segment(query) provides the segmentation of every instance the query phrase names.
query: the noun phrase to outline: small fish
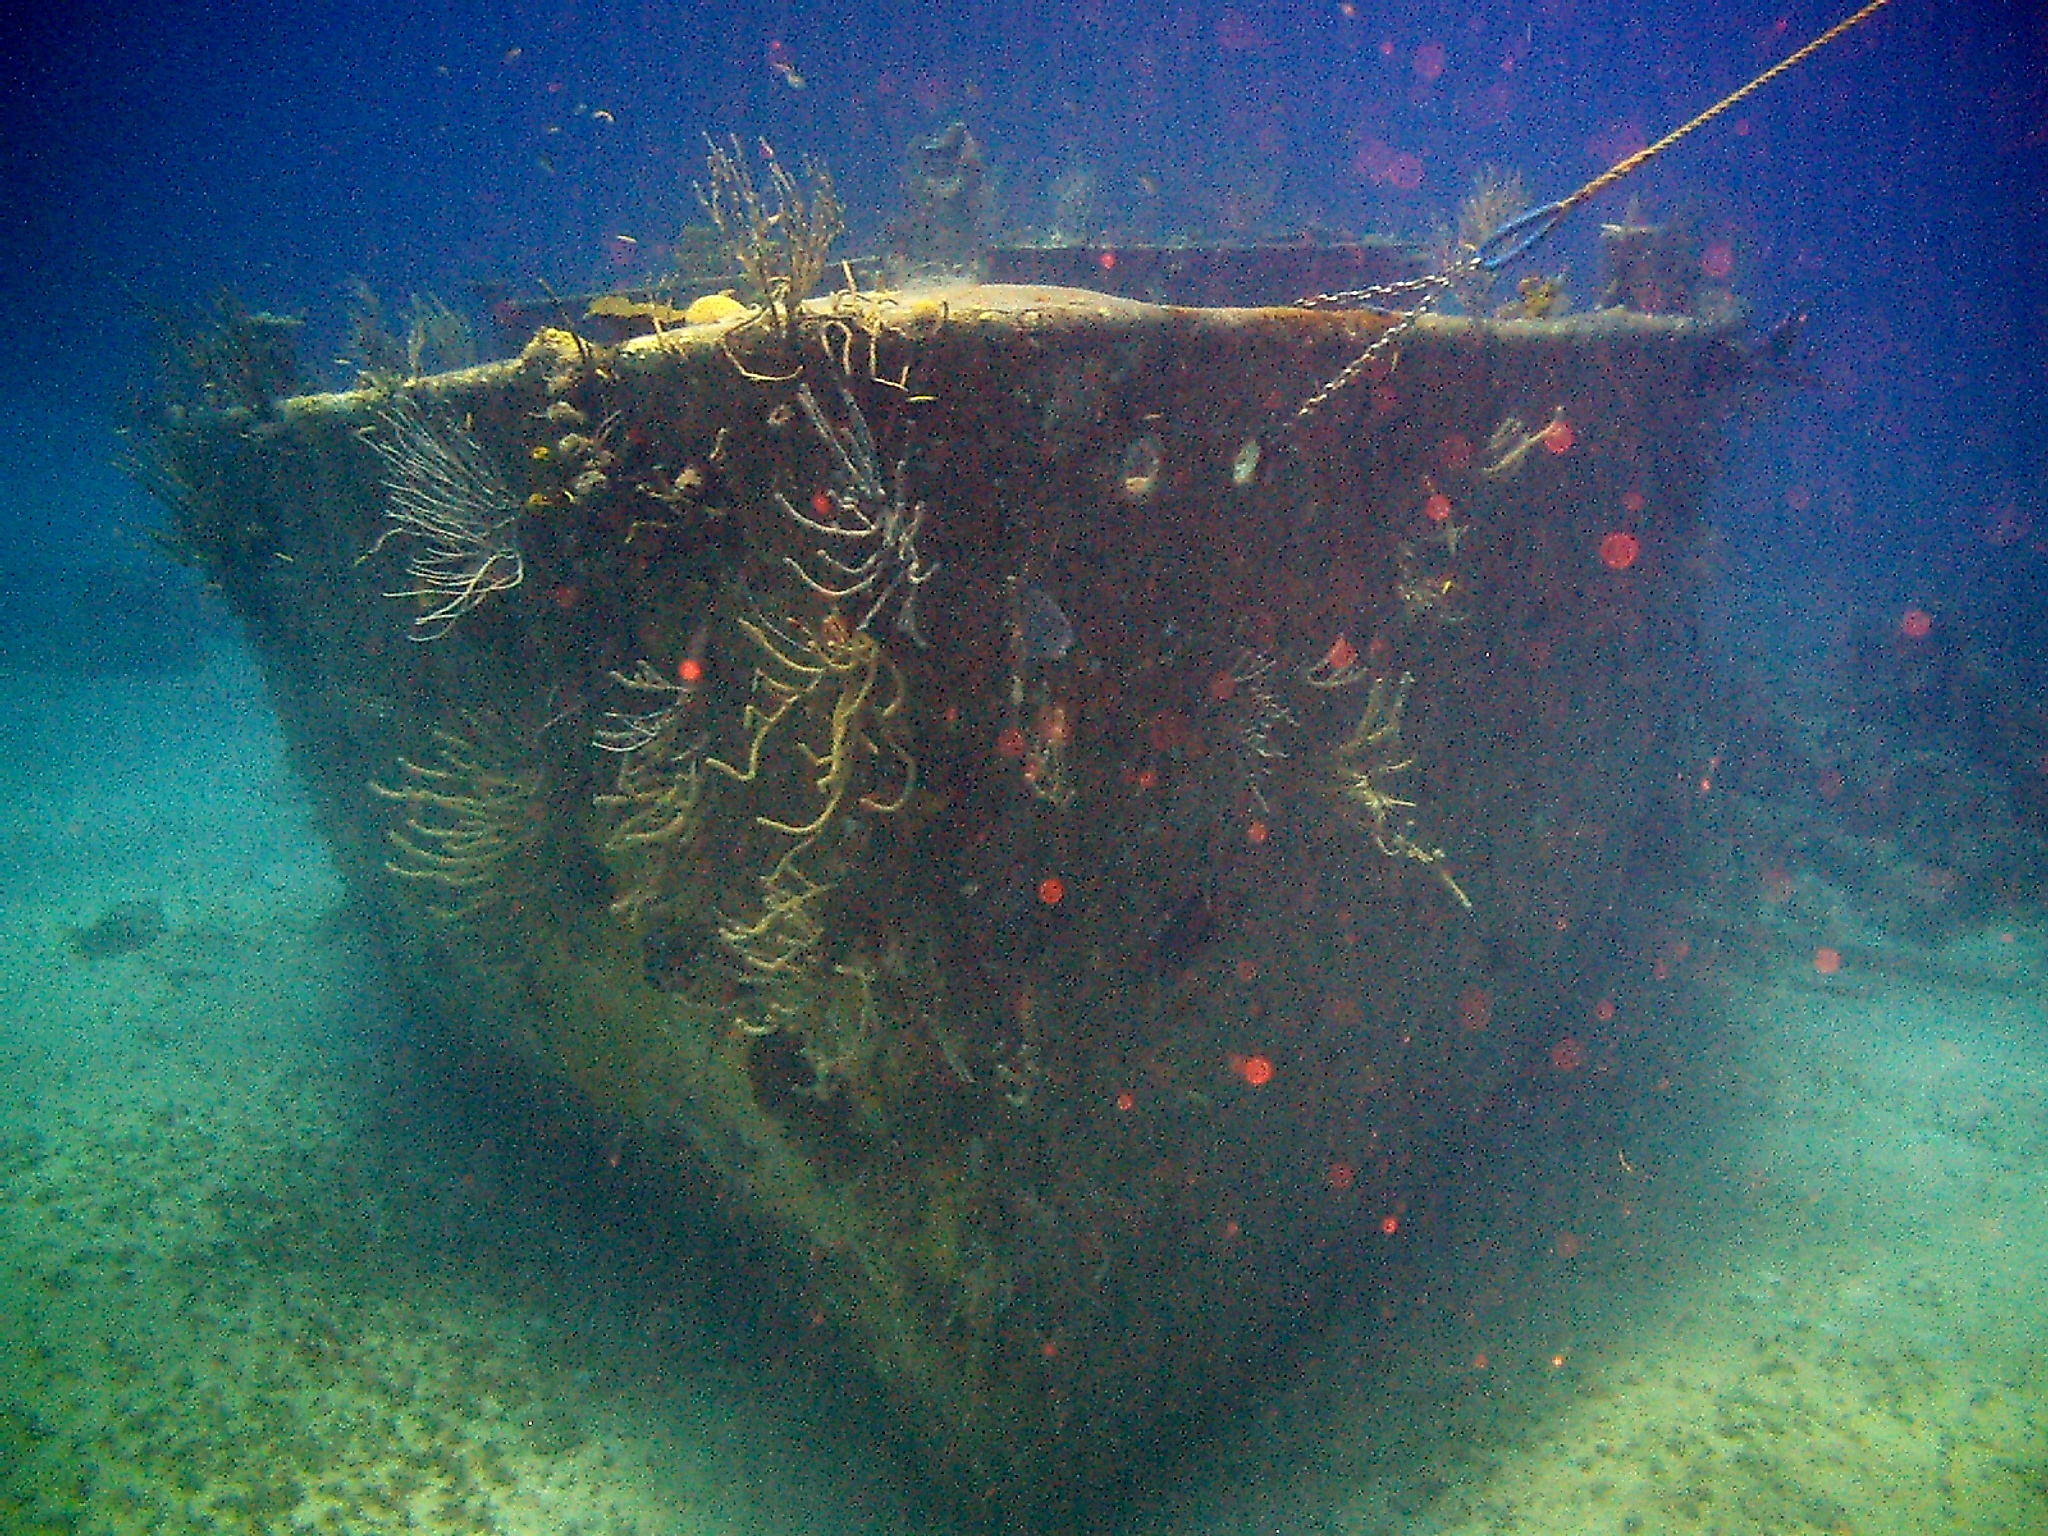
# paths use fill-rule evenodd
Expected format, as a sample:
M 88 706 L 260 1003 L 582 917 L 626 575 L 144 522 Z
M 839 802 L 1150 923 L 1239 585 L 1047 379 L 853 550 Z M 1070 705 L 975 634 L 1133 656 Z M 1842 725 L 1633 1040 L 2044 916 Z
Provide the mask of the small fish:
M 1151 942 L 1147 959 L 1147 973 L 1155 978 L 1188 970 L 1200 952 L 1217 934 L 1217 916 L 1204 891 L 1198 886 L 1190 890 L 1161 913 Z
M 778 39 L 769 41 L 767 48 L 767 61 L 769 68 L 777 74 L 791 90 L 803 90 L 806 85 L 805 79 L 795 68 L 791 54 L 786 43 Z
M 1019 582 L 1016 587 L 1016 615 L 1017 643 L 1020 661 L 1024 663 L 1043 660 L 1058 661 L 1070 650 L 1075 641 L 1075 633 L 1070 620 L 1051 597 L 1040 588 L 1028 582 Z

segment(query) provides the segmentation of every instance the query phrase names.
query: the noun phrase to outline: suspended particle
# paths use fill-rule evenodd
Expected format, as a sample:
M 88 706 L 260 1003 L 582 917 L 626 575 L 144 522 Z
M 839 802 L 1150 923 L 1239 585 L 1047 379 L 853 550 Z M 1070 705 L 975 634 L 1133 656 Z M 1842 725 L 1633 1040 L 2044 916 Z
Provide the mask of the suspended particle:
M 1636 534 L 1625 531 L 1615 531 L 1607 534 L 1601 539 L 1599 547 L 1599 559 L 1608 569 L 1618 571 L 1626 569 L 1634 564 L 1640 553 L 1640 541 Z
M 1260 1054 L 1240 1055 L 1233 1053 L 1227 1057 L 1227 1064 L 1231 1072 L 1249 1086 L 1258 1087 L 1269 1083 L 1274 1075 L 1274 1067 L 1269 1057 Z

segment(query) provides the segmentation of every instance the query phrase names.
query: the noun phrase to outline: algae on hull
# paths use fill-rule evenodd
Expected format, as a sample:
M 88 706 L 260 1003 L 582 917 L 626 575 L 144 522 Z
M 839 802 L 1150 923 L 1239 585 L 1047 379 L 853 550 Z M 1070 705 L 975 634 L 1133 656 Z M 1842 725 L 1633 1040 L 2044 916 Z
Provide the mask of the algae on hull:
M 1725 335 L 1689 320 L 1610 315 L 1517 324 L 1425 320 L 1302 426 L 1294 409 L 1389 325 L 1384 315 L 1163 309 L 1067 290 L 979 287 L 926 296 L 838 295 L 802 311 L 799 374 L 750 365 L 745 330 L 693 328 L 600 351 L 545 333 L 517 360 L 417 384 L 422 409 L 465 424 L 513 489 L 524 578 L 426 642 L 378 544 L 391 524 L 370 396 L 290 400 L 269 420 L 183 427 L 167 448 L 233 501 L 189 518 L 215 575 L 249 625 L 344 869 L 390 928 L 409 984 L 487 1050 L 561 1078 L 780 1239 L 817 1303 L 904 1407 L 911 1443 L 967 1499 L 1056 1512 L 1127 1480 L 1150 1437 L 1253 1381 L 1382 1223 L 1416 1241 L 1458 1128 L 1477 1120 L 1535 1034 L 1599 986 L 1633 938 L 1622 900 L 1640 834 L 1677 816 L 1696 675 L 1685 589 L 1707 422 L 1740 365 Z M 434 878 L 449 842 L 490 849 L 483 892 Z M 1635 541 L 1623 567 L 1598 553 L 1617 530 Z

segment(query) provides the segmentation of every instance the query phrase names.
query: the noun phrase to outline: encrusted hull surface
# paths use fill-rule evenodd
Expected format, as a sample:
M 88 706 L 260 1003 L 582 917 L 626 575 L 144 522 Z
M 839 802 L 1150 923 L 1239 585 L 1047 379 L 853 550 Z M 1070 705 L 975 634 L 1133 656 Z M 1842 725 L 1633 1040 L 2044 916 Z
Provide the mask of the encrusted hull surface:
M 405 980 L 478 1049 L 574 1086 L 599 1128 L 776 1239 L 826 1322 L 901 1405 L 908 1444 L 964 1498 L 1056 1513 L 1123 1481 L 1164 1429 L 1196 1420 L 1280 1360 L 1332 1286 L 1414 1235 L 1454 1163 L 1448 1150 L 1522 1067 L 1647 952 L 1631 899 L 1648 848 L 1673 836 L 1701 758 L 1686 709 L 1699 687 L 1688 599 L 1708 428 L 1739 362 L 1724 335 L 1689 320 L 1636 317 L 1405 325 L 1306 418 L 1297 410 L 1394 323 L 1385 315 L 1161 309 L 1075 291 L 998 287 L 814 302 L 797 330 L 690 328 L 599 352 L 552 332 L 508 364 L 166 431 L 183 536 L 246 620 L 346 874 L 392 936 Z

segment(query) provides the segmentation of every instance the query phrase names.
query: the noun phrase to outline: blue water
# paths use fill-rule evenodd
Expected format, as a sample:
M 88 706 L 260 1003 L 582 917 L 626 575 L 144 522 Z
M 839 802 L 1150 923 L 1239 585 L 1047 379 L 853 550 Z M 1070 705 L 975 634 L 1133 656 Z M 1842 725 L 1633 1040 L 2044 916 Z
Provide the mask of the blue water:
M 660 272 L 696 205 L 706 134 L 765 138 L 832 167 L 858 252 L 898 239 L 909 152 L 959 120 L 983 147 L 988 240 L 1144 243 L 1389 235 L 1426 244 L 1486 165 L 1513 168 L 1538 200 L 1562 196 L 1831 24 L 1832 5 L 1317 5 L 417 6 L 134 6 L 2 22 L 0 524 L 0 947 L 0 1532 L 904 1532 L 942 1529 L 772 1265 L 702 1212 L 666 1205 L 564 1109 L 496 1096 L 411 1020 L 332 869 L 248 653 L 224 613 L 149 544 L 158 510 L 113 464 L 150 381 L 161 313 L 239 301 L 296 317 L 310 384 L 352 382 L 351 279 L 394 314 L 433 292 L 489 336 L 496 297 L 634 286 Z M 1740 413 L 1711 502 L 1704 637 L 1738 722 L 1714 765 L 1684 954 L 1709 1015 L 1664 1096 L 1596 1132 L 1539 1095 L 1511 1103 L 1449 1245 L 1376 1313 L 1363 1301 L 1162 1490 L 1100 1521 L 1170 1532 L 2048 1531 L 2048 1372 L 2038 1263 L 2048 1228 L 2048 1018 L 2044 1020 L 2048 443 L 2048 29 L 2029 5 L 1895 3 L 1566 222 L 1533 263 L 1590 301 L 1602 218 L 1686 220 L 1762 330 L 1807 315 L 1791 374 Z M 1548 1235 L 1535 1258 L 1488 1251 L 1487 1213 Z M 150 931 L 133 949 L 99 925 L 126 912 Z

